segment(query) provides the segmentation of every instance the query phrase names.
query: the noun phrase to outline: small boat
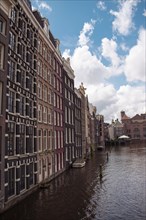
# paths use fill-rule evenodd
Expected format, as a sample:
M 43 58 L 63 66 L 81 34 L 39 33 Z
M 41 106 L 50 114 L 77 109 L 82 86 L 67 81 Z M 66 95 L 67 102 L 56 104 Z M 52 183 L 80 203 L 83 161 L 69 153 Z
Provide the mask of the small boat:
M 79 158 L 75 160 L 72 165 L 73 168 L 80 168 L 84 167 L 86 163 L 84 159 Z
M 98 152 L 99 151 L 103 151 L 105 148 L 105 147 L 100 145 L 100 146 L 97 147 Z

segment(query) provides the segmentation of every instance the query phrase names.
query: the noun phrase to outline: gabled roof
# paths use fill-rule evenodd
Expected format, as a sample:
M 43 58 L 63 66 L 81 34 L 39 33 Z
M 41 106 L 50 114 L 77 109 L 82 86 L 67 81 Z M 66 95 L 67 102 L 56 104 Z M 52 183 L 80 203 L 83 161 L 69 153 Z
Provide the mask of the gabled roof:
M 142 116 L 141 116 L 138 114 L 135 115 L 135 116 L 130 119 L 135 120 L 142 120 Z
M 124 116 L 123 115 L 122 120 L 130 119 L 130 117 L 128 117 L 125 113 Z

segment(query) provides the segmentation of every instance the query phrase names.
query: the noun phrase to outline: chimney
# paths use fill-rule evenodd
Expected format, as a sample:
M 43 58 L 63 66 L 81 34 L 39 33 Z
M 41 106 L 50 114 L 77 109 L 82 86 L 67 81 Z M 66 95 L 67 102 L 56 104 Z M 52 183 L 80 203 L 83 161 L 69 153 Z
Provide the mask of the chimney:
M 57 51 L 59 51 L 59 49 L 60 41 L 57 39 L 55 39 L 55 42 Z
M 121 111 L 121 120 L 125 114 L 125 111 Z

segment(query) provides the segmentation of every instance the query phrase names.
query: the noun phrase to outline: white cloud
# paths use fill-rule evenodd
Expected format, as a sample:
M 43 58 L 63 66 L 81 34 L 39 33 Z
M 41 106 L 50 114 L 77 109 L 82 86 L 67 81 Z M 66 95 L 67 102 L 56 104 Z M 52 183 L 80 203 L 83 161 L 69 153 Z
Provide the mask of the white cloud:
M 120 89 L 116 91 L 112 84 L 104 84 L 102 83 L 97 86 L 92 86 L 88 85 L 87 88 L 87 92 L 89 99 L 89 100 L 92 104 L 96 106 L 97 110 L 97 113 L 104 115 L 105 121 L 110 123 L 112 119 L 120 118 L 120 113 L 123 109 L 129 117 L 133 117 L 134 115 L 138 113 L 140 114 L 145 112 L 146 110 L 144 92 L 145 94 L 145 88 L 142 86 L 137 86 L 124 85 L 119 88 Z
M 146 112 L 145 106 L 145 102 L 144 98 L 145 88 L 141 86 L 135 86 L 125 85 L 116 90 L 114 86 L 106 81 L 112 76 L 115 76 L 121 74 L 125 71 L 125 73 L 127 80 L 132 81 L 137 80 L 137 77 L 142 80 L 143 70 L 144 66 L 145 36 L 145 30 L 143 29 L 140 30 L 138 39 L 136 45 L 129 50 L 124 43 L 117 45 L 116 38 L 114 39 L 103 38 L 101 42 L 100 53 L 101 51 L 101 58 L 99 59 L 97 55 L 92 52 L 90 47 L 90 39 L 94 29 L 94 25 L 91 21 L 91 23 L 85 23 L 81 32 L 80 32 L 78 44 L 73 53 L 68 49 L 64 51 L 63 55 L 65 58 L 70 57 L 71 65 L 74 71 L 75 75 L 75 86 L 78 87 L 82 81 L 87 89 L 86 92 L 89 98 L 89 102 L 96 106 L 97 110 L 97 113 L 104 115 L 105 121 L 109 122 L 113 119 L 120 118 L 120 111 L 125 110 L 127 115 L 131 117 L 138 113 L 140 114 Z M 119 47 L 123 49 L 123 51 L 127 51 L 130 53 L 124 58 L 119 56 L 118 51 Z M 110 64 L 103 64 L 102 59 L 110 60 Z
M 97 4 L 97 8 L 103 11 L 106 10 L 105 2 L 101 1 L 98 1 Z
M 130 32 L 134 27 L 133 21 L 132 20 L 134 12 L 134 9 L 138 3 L 139 0 L 123 0 L 125 1 L 120 1 L 119 10 L 120 11 L 115 11 L 111 10 L 110 13 L 115 16 L 115 19 L 112 24 L 113 26 L 113 30 L 120 34 L 125 36 L 129 34 Z
M 78 84 L 79 86 L 80 82 L 87 83 L 89 86 L 90 84 L 93 85 L 97 84 L 102 81 L 103 81 L 104 75 L 107 75 L 108 69 L 97 59 L 96 55 L 92 54 L 90 51 L 88 46 L 86 44 L 85 46 L 76 48 L 71 58 L 71 63 L 73 70 L 74 68 L 75 76 L 75 82 L 77 86 Z
M 71 58 L 70 51 L 70 49 L 65 49 L 65 50 L 62 55 L 66 60 L 68 57 Z
M 127 78 L 128 81 L 138 81 L 136 80 L 144 81 L 146 80 L 145 76 L 146 72 L 146 65 L 145 61 L 146 53 L 146 31 L 145 29 L 141 29 L 139 32 L 138 41 L 137 39 L 137 44 L 130 49 L 129 53 L 126 58 L 125 61 L 125 74 Z
M 126 52 L 127 51 L 129 50 L 129 47 L 126 46 L 125 43 L 121 43 L 120 46 L 122 50 Z
M 103 57 L 108 59 L 111 63 L 113 67 L 118 67 L 120 63 L 120 58 L 118 56 L 117 51 L 116 53 L 117 49 L 117 43 L 113 40 L 112 39 L 110 40 L 107 38 L 103 38 L 102 41 L 101 45 L 102 55 Z
M 144 9 L 143 16 L 145 16 L 146 18 L 146 9 Z
M 44 9 L 48 10 L 50 13 L 52 10 L 52 9 L 50 5 L 44 1 L 40 0 L 42 1 L 38 0 L 34 0 L 34 2 L 37 6 L 39 10 Z M 33 8 L 35 8 L 34 5 Z
M 39 9 L 45 9 L 49 10 L 50 13 L 52 10 L 53 9 L 49 6 L 50 5 L 45 2 L 41 1 L 40 0 L 38 5 Z
M 90 23 L 84 23 L 84 25 L 82 31 L 80 33 L 79 38 L 78 45 L 83 46 L 88 44 L 90 40 L 90 36 L 92 35 L 94 28 L 95 21 L 93 20 L 92 19 Z
M 36 10 L 36 9 L 32 4 L 32 11 Z

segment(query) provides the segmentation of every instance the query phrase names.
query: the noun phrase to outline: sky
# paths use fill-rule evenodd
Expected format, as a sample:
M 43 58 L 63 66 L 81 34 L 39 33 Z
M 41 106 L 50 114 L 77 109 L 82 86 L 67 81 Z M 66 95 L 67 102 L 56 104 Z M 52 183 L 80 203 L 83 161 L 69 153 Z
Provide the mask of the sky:
M 71 66 L 74 71 L 75 77 L 75 87 L 78 88 L 82 81 L 85 87 L 89 102 L 96 106 L 97 114 L 101 114 L 104 115 L 104 121 L 110 123 L 112 119 L 120 119 L 120 112 L 123 110 L 129 117 L 133 117 L 136 114 L 146 113 L 146 65 L 145 61 L 146 53 L 146 0 L 107 0 L 103 1 L 95 0 L 76 0 L 72 1 L 66 0 L 55 0 L 51 1 L 47 0 L 31 0 L 33 10 L 35 9 L 39 10 L 42 16 L 47 18 L 49 22 L 51 31 L 54 37 L 60 40 L 60 50 L 63 57 L 70 57 Z

